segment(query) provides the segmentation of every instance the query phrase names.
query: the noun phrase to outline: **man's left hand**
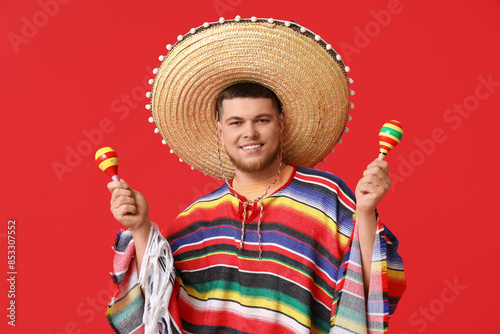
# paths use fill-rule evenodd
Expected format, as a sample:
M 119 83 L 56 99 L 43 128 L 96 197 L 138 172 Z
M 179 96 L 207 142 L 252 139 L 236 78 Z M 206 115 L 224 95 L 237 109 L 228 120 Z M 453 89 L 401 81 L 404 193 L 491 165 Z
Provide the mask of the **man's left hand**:
M 390 187 L 391 183 L 388 172 L 388 163 L 385 161 L 376 159 L 368 165 L 357 185 L 355 191 L 357 211 L 358 217 L 360 214 L 369 215 L 374 214 L 376 207 Z

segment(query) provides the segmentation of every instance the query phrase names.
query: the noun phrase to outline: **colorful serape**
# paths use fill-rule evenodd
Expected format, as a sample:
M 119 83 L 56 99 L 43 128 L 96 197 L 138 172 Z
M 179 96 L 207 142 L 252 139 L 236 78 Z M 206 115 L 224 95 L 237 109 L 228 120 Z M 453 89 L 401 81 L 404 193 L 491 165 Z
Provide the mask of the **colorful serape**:
M 357 228 L 353 220 L 355 207 L 354 196 L 343 181 L 329 173 L 305 168 L 296 168 L 289 182 L 275 193 L 264 200 L 263 222 L 261 230 L 263 255 L 260 261 L 257 226 L 259 207 L 249 208 L 243 246 L 240 250 L 242 212 L 241 205 L 226 185 L 197 201 L 179 215 L 175 222 L 168 226 L 167 236 L 175 262 L 177 274 L 176 287 L 169 305 L 177 307 L 180 321 L 175 328 L 194 333 L 376 333 L 387 331 L 389 321 L 404 290 L 405 285 L 402 261 L 397 252 L 397 240 L 379 221 L 373 257 L 369 297 L 365 302 Z

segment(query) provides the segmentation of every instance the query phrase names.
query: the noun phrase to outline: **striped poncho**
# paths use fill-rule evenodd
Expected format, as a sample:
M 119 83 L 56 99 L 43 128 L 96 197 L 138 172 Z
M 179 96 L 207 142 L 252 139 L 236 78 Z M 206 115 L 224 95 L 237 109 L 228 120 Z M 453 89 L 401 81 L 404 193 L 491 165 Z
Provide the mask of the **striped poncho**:
M 355 208 L 354 196 L 342 180 L 326 172 L 297 167 L 288 183 L 263 201 L 264 206 L 261 231 L 257 233 L 257 223 L 260 211 L 257 205 L 249 208 L 242 246 L 242 207 L 227 185 L 198 200 L 180 214 L 174 223 L 168 226 L 167 237 L 174 258 L 177 278 L 170 304 L 170 319 L 161 319 L 170 323 L 171 332 L 181 331 L 192 333 L 377 333 L 387 331 L 389 320 L 405 288 L 402 260 L 397 253 L 397 240 L 379 221 L 374 249 L 368 301 L 365 301 L 357 229 L 353 216 Z M 114 326 L 119 315 L 122 325 L 128 320 L 123 315 L 130 302 L 119 303 L 129 297 L 125 291 L 135 292 L 129 278 L 129 286 L 113 302 L 108 312 L 108 320 Z M 128 327 L 140 334 L 141 323 L 137 319 L 135 324 Z M 259 260 L 259 234 L 262 242 L 262 260 Z M 137 275 L 131 267 L 130 276 Z

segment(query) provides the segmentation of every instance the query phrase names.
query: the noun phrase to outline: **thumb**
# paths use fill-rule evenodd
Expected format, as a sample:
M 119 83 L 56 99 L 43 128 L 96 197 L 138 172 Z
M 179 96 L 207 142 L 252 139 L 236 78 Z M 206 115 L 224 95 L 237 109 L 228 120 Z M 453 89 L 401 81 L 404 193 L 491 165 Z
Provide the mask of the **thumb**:
M 126 183 L 124 179 L 120 179 L 120 180 L 119 182 L 123 185 L 121 186 L 125 189 L 129 189 L 130 188 L 128 184 Z

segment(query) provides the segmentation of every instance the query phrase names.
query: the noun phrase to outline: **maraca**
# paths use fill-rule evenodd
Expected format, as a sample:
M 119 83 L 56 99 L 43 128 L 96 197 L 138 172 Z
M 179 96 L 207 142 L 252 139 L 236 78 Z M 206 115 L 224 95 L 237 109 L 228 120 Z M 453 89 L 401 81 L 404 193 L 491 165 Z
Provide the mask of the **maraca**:
M 116 152 L 110 147 L 104 147 L 96 151 L 95 158 L 96 162 L 100 169 L 112 177 L 113 181 L 119 181 L 118 174 L 118 158 Z
M 401 123 L 395 120 L 391 120 L 383 125 L 379 133 L 379 143 L 380 151 L 378 159 L 383 160 L 388 152 L 396 146 L 401 140 L 403 135 L 403 131 Z

